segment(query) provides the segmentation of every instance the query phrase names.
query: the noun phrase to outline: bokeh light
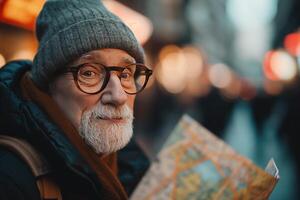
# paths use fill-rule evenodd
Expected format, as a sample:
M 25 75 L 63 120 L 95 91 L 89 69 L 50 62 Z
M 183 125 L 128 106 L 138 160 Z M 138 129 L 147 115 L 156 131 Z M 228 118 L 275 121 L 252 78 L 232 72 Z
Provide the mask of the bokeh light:
M 10 60 L 26 59 L 33 60 L 33 59 L 35 55 L 35 53 L 31 50 L 20 50 L 18 51 L 14 54 Z
M 228 66 L 222 63 L 218 63 L 220 64 L 215 64 L 210 66 L 208 74 L 209 78 L 210 82 L 211 80 L 212 85 L 218 88 L 224 88 L 228 86 L 231 82 L 232 78 L 232 74 Z
M 157 72 L 157 76 L 158 80 L 164 87 L 168 92 L 176 94 L 182 92 L 185 86 L 184 81 L 185 83 L 186 72 L 187 72 L 185 68 L 185 59 L 184 55 L 179 47 L 175 46 L 171 45 L 173 46 L 167 46 L 163 48 L 159 56 L 160 58 L 160 63 Z
M 199 78 L 203 71 L 204 63 L 203 58 L 200 51 L 196 48 L 192 46 L 187 46 L 182 49 L 183 52 L 185 57 L 185 61 L 188 69 L 187 77 L 189 80 L 193 80 Z
M 221 94 L 228 99 L 235 99 L 239 97 L 241 92 L 242 87 L 241 83 L 237 77 L 233 77 L 233 78 L 230 84 L 226 87 L 221 90 Z
M 273 56 L 275 52 L 274 50 L 270 50 L 272 51 L 268 51 L 265 55 L 263 65 L 263 70 L 266 77 L 271 80 L 277 80 L 279 79 L 272 69 L 271 65 L 271 61 Z
M 203 81 L 204 81 L 202 76 L 204 68 L 204 61 L 200 51 L 196 48 L 192 46 L 187 46 L 182 49 L 182 50 L 184 54 L 186 63 L 186 68 L 187 72 L 186 75 L 185 92 L 192 96 L 198 96 L 202 94 L 203 92 L 204 86 L 205 88 Z
M 23 27 L 30 30 L 34 30 L 35 24 L 35 20 L 42 7 L 45 2 L 45 0 L 33 0 L 29 1 L 15 0 L 6 0 L 4 4 L 0 6 L 0 7 L 2 10 L 2 12 L 0 12 L 0 20 L 5 22 L 8 23 Z M 2 3 L 1 0 L 0 5 Z
M 148 18 L 143 15 L 124 5 L 114 0 L 103 0 L 104 5 L 113 13 L 122 19 L 126 25 L 130 28 L 135 35 L 139 42 L 142 44 L 146 43 L 147 41 L 150 37 L 153 31 L 153 27 L 152 23 Z
M 277 50 L 275 51 L 270 51 L 266 54 L 264 62 L 264 72 L 267 78 L 271 80 L 278 80 L 287 81 L 291 80 L 296 76 L 297 72 L 297 64 L 295 59 L 289 54 L 286 51 L 282 50 Z
M 1 53 L 0 55 L 0 68 L 4 66 L 2 65 L 5 65 L 6 61 L 3 55 Z
M 200 81 L 200 77 L 203 71 L 203 67 L 204 63 L 201 53 L 198 49 L 192 46 L 187 46 L 183 48 L 173 45 L 167 45 L 160 51 L 159 56 L 159 61 L 156 74 L 159 83 L 169 92 L 175 94 L 181 93 L 185 90 L 189 90 L 189 93 L 194 96 L 198 94 L 201 86 Z
M 294 33 L 292 33 L 287 35 L 284 40 L 284 46 L 287 51 L 291 54 L 295 56 L 300 56 L 300 33 L 298 32 Z

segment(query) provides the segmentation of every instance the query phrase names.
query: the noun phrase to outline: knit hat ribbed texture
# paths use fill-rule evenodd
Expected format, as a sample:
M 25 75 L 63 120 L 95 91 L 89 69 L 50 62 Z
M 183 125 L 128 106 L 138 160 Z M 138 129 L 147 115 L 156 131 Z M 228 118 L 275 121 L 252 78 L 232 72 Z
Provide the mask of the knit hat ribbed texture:
M 83 54 L 93 50 L 105 48 L 114 48 L 124 50 L 130 55 L 135 58 L 136 62 L 140 63 L 144 63 L 144 53 L 142 47 L 137 41 L 133 33 L 120 19 L 105 8 L 100 0 L 47 0 L 36 21 L 36 33 L 39 43 L 38 51 L 33 61 L 32 76 L 33 81 L 40 87 L 45 90 L 48 86 L 49 82 L 53 77 L 56 71 L 64 67 L 69 63 Z

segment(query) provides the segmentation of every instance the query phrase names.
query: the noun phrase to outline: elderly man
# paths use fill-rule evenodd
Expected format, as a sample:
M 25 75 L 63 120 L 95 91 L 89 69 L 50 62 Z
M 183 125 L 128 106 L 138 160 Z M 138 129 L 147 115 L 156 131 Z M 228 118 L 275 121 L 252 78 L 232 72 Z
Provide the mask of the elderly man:
M 143 172 L 147 167 L 148 161 L 133 141 L 124 150 L 121 157 L 117 158 L 115 152 L 127 145 L 132 136 L 133 108 L 136 94 L 142 91 L 146 85 L 152 71 L 144 65 L 144 57 L 143 50 L 128 27 L 106 9 L 99 0 L 48 0 L 45 4 L 37 20 L 36 32 L 39 43 L 39 48 L 33 62 L 27 61 L 16 61 L 9 63 L 0 70 L 0 134 L 24 140 L 42 156 L 51 168 L 51 172 L 45 175 L 63 199 L 126 199 Z M 37 186 L 36 181 L 27 163 L 14 153 L 4 148 L 0 148 L 0 199 L 41 199 L 41 188 Z

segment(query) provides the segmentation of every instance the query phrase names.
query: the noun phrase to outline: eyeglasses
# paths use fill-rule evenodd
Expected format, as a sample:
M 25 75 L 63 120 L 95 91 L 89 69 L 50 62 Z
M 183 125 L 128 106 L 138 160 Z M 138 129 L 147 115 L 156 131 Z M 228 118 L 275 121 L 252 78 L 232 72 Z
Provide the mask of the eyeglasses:
M 66 73 L 71 72 L 73 75 L 75 83 L 79 90 L 85 93 L 90 94 L 96 94 L 102 91 L 107 85 L 110 79 L 111 73 L 112 71 L 116 71 L 116 73 L 120 80 L 122 86 L 125 92 L 132 95 L 141 92 L 146 86 L 150 76 L 152 75 L 152 70 L 148 69 L 145 65 L 137 63 L 127 65 L 123 67 L 115 66 L 106 66 L 102 64 L 98 63 L 85 63 L 77 66 L 67 68 L 62 71 L 62 73 Z

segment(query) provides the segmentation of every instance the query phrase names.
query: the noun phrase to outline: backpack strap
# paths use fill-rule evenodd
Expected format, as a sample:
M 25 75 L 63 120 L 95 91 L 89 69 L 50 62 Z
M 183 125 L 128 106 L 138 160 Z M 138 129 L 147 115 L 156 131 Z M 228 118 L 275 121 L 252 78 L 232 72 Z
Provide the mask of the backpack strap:
M 61 192 L 59 186 L 53 181 L 49 175 L 51 171 L 50 166 L 41 154 L 31 145 L 27 142 L 25 140 L 9 136 L 4 135 L 0 135 L 0 146 L 5 148 L 19 156 L 30 168 L 33 174 L 36 178 L 36 181 L 42 200 L 62 200 Z

